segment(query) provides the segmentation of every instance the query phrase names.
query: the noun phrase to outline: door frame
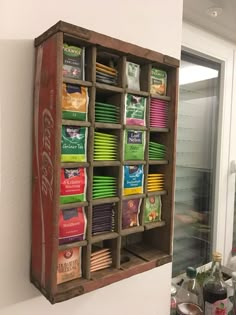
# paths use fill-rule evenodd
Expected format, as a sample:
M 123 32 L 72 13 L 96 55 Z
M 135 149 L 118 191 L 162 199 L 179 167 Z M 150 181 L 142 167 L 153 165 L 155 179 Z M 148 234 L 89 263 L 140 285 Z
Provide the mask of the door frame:
M 216 36 L 188 23 L 183 22 L 182 43 L 182 50 L 201 57 L 220 63 L 221 67 L 220 80 L 220 90 L 218 126 L 217 139 L 217 147 L 216 168 L 214 194 L 213 193 L 214 201 L 214 217 L 213 240 L 212 249 L 223 253 L 223 264 L 227 264 L 232 246 L 233 226 L 233 219 L 232 215 L 234 199 L 234 188 L 235 190 L 234 179 L 235 175 L 229 177 L 230 171 L 230 161 L 232 153 L 230 144 L 232 140 L 231 117 L 232 119 L 232 105 L 236 103 L 235 94 L 233 100 L 233 80 L 236 75 L 236 71 L 234 63 L 235 54 L 234 45 Z M 230 239 L 231 237 L 231 248 L 229 249 Z M 236 122 L 235 124 L 235 135 L 236 133 Z M 235 110 L 235 119 L 236 117 L 236 108 Z M 235 159 L 236 161 L 236 151 L 235 153 Z

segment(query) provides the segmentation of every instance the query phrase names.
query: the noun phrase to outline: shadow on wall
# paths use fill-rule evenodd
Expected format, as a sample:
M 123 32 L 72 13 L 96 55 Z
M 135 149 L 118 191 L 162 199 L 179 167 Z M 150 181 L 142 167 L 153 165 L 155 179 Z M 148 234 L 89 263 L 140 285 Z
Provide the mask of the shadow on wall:
M 0 193 L 1 209 L 1 221 L 0 226 L 1 236 L 1 259 L 0 263 L 1 273 L 1 284 L 0 309 L 5 306 L 33 298 L 41 294 L 30 284 L 29 278 L 30 262 L 31 191 L 32 176 L 31 172 L 32 146 L 33 91 L 34 55 L 34 49 L 33 40 L 0 40 L 0 91 L 1 137 L 0 144 L 2 153 L 0 157 L 1 177 L 1 189 Z

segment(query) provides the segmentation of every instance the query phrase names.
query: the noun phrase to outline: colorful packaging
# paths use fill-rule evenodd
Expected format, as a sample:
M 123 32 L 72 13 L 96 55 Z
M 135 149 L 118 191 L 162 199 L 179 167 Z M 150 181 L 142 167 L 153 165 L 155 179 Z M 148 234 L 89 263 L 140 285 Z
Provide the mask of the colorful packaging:
M 72 242 L 77 241 L 81 241 L 85 239 L 86 233 L 87 221 L 85 212 L 84 207 L 80 207 L 78 208 L 66 209 L 62 209 L 60 210 L 59 221 L 59 244 L 63 244 Z
M 81 47 L 71 46 L 65 43 L 63 45 L 63 76 L 69 78 L 77 79 L 82 80 L 84 79 L 84 48 Z
M 124 166 L 123 173 L 123 194 L 124 196 L 128 195 L 137 194 L 142 194 L 143 192 L 143 184 L 144 176 L 143 165 L 138 165 L 134 166 Z
M 128 125 L 135 125 L 144 126 L 146 125 L 145 121 L 146 111 L 146 99 L 145 97 L 128 94 L 126 94 L 125 99 L 125 124 Z
M 144 212 L 144 222 L 147 223 L 159 221 L 161 221 L 161 211 L 162 205 L 161 200 L 161 196 L 152 196 L 148 198 L 146 198 L 146 200 Z
M 86 201 L 87 178 L 86 169 L 84 168 L 62 168 L 61 171 L 60 197 L 60 199 L 61 204 L 69 203 Z
M 57 284 L 58 284 L 75 279 L 80 278 L 81 276 L 81 247 L 75 247 L 70 249 L 59 251 L 58 256 L 57 279 Z
M 146 139 L 146 133 L 145 131 L 131 130 L 127 130 L 127 128 L 124 132 L 124 160 L 144 160 L 145 145 Z
M 88 94 L 88 89 L 85 87 L 77 85 L 67 84 L 63 83 L 62 88 L 62 117 L 63 119 L 67 119 L 83 121 L 87 121 L 87 116 L 89 99 Z
M 152 68 L 151 75 L 151 80 L 150 93 L 153 94 L 166 95 L 167 83 L 167 75 L 166 71 L 160 70 L 161 69 Z
M 122 228 L 124 229 L 136 226 L 139 226 L 139 216 L 142 199 L 131 199 L 129 200 L 124 200 L 122 203 Z
M 140 91 L 140 65 L 127 61 L 126 64 L 126 76 L 127 88 Z
M 86 127 L 74 126 L 67 126 L 63 125 L 62 128 L 61 149 L 61 161 L 64 162 L 86 162 L 87 160 L 87 129 Z

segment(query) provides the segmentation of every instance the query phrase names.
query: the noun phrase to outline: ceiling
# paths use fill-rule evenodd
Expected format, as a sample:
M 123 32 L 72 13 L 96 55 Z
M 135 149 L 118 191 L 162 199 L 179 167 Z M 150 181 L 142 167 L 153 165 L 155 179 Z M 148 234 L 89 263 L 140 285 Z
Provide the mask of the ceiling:
M 222 37 L 235 43 L 236 43 L 236 0 L 184 0 L 183 13 L 183 18 L 184 20 L 199 26 Z M 222 14 L 214 18 L 206 14 L 206 10 L 213 7 L 222 8 Z

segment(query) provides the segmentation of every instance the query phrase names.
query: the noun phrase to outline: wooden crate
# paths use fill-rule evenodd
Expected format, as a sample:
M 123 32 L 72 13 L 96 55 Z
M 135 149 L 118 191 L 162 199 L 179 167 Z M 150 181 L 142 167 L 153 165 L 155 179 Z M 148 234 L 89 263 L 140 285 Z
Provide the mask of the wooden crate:
M 31 282 L 44 294 L 51 303 L 60 302 L 107 285 L 120 280 L 162 265 L 172 260 L 172 244 L 175 162 L 178 73 L 179 61 L 171 57 L 76 26 L 60 21 L 35 40 L 36 54 L 35 75 L 34 108 L 33 186 Z M 86 239 L 82 241 L 64 245 L 59 245 L 58 238 L 58 228 L 59 212 L 61 208 L 73 208 L 79 206 L 85 207 L 88 221 Z M 88 127 L 89 131 L 87 162 L 71 163 L 61 163 L 61 133 L 63 124 Z M 88 175 L 87 198 L 85 202 L 64 205 L 60 206 L 60 168 L 85 166 Z M 88 117 L 88 121 L 63 120 L 61 108 L 62 104 L 62 82 L 88 87 L 90 96 Z M 84 46 L 86 57 L 85 80 L 66 79 L 62 77 L 63 54 L 63 45 L 65 41 L 71 44 Z M 58 284 L 57 279 L 58 251 L 68 249 L 78 247 L 82 249 L 82 278 Z M 115 161 L 93 161 L 93 149 L 94 133 L 96 129 L 105 130 L 118 136 L 119 142 L 119 153 Z M 146 130 L 146 142 L 145 159 L 141 161 L 123 161 L 123 137 L 125 128 Z M 124 121 L 124 101 L 126 92 L 147 97 L 146 126 L 125 126 Z M 115 227 L 114 232 L 104 233 L 96 236 L 92 235 L 92 217 L 94 205 L 112 202 L 116 205 Z M 143 194 L 122 196 L 122 174 L 124 165 L 138 165 L 143 164 L 145 177 Z M 115 55 L 119 71 L 118 86 L 113 86 L 96 82 L 96 61 L 102 52 Z M 112 174 L 116 176 L 118 185 L 117 196 L 110 198 L 92 200 L 92 186 L 93 174 Z M 98 98 L 111 101 L 120 108 L 120 119 L 118 124 L 110 124 L 95 122 L 95 100 Z M 122 201 L 141 197 L 142 201 L 140 217 L 140 225 L 132 228 L 122 229 Z M 168 128 L 152 128 L 149 123 L 150 105 L 150 97 L 168 101 Z M 111 248 L 112 257 L 112 267 L 106 269 L 90 273 L 90 256 L 94 245 Z M 145 198 L 151 195 L 162 195 L 162 221 L 146 224 L 143 219 Z M 150 72 L 153 66 L 166 71 L 168 75 L 167 96 L 150 95 Z M 125 78 L 125 66 L 127 60 L 141 65 L 141 74 L 140 79 L 141 91 L 128 90 Z M 147 175 L 149 171 L 165 173 L 165 190 L 147 193 Z M 168 147 L 167 160 L 149 160 L 148 153 L 148 145 L 150 140 L 157 140 Z

